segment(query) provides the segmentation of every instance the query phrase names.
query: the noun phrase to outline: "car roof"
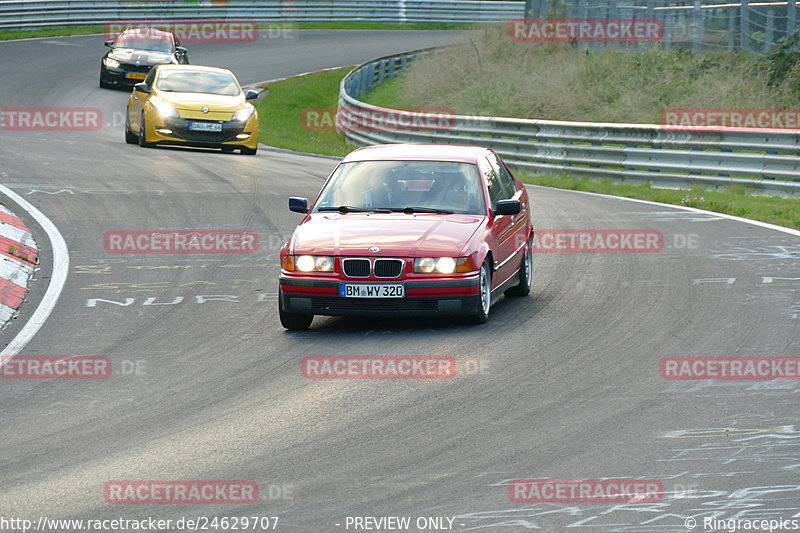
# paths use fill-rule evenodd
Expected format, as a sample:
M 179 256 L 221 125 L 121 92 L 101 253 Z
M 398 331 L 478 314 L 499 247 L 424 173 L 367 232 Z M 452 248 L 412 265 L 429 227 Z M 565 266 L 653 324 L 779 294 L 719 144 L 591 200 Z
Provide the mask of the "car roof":
M 387 144 L 360 148 L 350 153 L 344 158 L 342 162 L 389 160 L 415 160 L 448 161 L 471 163 L 476 163 L 480 157 L 488 155 L 490 152 L 487 148 L 472 146 L 429 144 Z

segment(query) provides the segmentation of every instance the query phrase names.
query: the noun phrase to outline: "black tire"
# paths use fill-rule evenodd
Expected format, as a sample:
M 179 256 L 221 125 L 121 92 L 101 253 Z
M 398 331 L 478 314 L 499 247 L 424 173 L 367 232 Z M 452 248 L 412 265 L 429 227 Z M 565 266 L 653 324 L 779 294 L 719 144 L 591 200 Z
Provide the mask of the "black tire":
M 257 151 L 257 147 L 253 149 L 248 148 L 243 146 L 242 148 L 241 146 L 241 154 L 246 155 L 256 155 Z
M 125 134 L 125 139 L 126 143 L 131 144 L 138 144 L 138 136 L 134 134 L 131 130 L 130 119 L 130 114 L 129 109 L 126 109 Z
M 99 79 L 99 87 L 102 88 L 108 88 L 112 87 L 108 83 L 104 82 L 103 75 L 103 68 L 101 65 L 101 71 Z
M 479 284 L 480 290 L 480 306 L 478 311 L 470 317 L 472 323 L 479 324 L 485 323 L 488 319 L 489 313 L 491 306 L 491 266 L 487 257 L 481 267 Z
M 526 245 L 522 263 L 518 272 L 518 284 L 504 292 L 507 296 L 520 297 L 526 296 L 531 292 L 532 278 L 532 244 L 530 240 Z
M 146 142 L 146 129 L 145 118 L 144 113 L 142 113 L 138 137 L 138 143 L 140 147 L 145 147 L 145 148 L 154 146 L 154 143 Z
M 294 313 L 285 312 L 282 308 L 280 296 L 278 305 L 279 309 L 279 316 L 281 324 L 286 330 L 296 331 L 307 330 L 312 322 L 314 315 L 310 314 Z

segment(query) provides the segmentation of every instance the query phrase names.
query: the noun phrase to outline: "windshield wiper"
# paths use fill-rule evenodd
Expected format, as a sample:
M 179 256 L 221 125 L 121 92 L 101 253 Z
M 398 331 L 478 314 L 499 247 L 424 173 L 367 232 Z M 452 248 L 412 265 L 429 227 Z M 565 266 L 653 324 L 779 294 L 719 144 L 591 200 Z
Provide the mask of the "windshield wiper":
M 385 208 L 363 208 L 352 206 L 343 205 L 337 207 L 331 206 L 327 206 L 318 208 L 318 211 L 337 211 L 342 213 L 355 212 L 375 212 L 388 213 L 392 211 Z
M 399 210 L 396 208 L 392 211 L 401 211 L 405 213 L 426 213 L 449 214 L 454 214 L 454 211 L 446 210 L 438 208 L 422 207 L 407 206 Z

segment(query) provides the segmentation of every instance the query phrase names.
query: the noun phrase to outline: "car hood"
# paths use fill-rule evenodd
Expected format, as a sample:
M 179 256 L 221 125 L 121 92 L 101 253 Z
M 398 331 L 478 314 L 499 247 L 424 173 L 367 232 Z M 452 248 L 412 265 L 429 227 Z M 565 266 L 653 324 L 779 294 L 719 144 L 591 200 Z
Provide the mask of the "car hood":
M 244 95 L 229 96 L 201 93 L 192 93 L 170 92 L 158 91 L 158 97 L 171 105 L 179 111 L 200 111 L 206 106 L 210 113 L 231 113 L 243 107 L 246 101 Z
M 108 53 L 108 56 L 120 62 L 129 63 L 136 63 L 142 65 L 154 65 L 170 63 L 172 62 L 171 54 L 163 52 L 124 48 L 116 48 Z
M 449 256 L 456 257 L 462 253 L 470 238 L 485 220 L 484 216 L 455 214 L 451 215 L 385 213 L 316 213 L 311 215 L 296 229 L 291 242 L 292 253 L 305 254 L 351 256 L 399 256 L 404 257 Z M 369 252 L 374 245 L 381 249 L 377 252 Z

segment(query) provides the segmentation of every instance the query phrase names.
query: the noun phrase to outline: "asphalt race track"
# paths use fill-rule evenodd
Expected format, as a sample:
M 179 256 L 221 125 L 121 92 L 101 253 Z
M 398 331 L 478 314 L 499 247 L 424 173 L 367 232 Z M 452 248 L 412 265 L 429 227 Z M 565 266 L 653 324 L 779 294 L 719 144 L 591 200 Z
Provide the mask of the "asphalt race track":
M 437 321 L 316 318 L 309 332 L 289 333 L 279 326 L 276 305 L 279 248 L 301 217 L 286 208 L 289 195 L 314 197 L 336 160 L 262 149 L 255 157 L 192 149 L 146 149 L 124 144 L 121 122 L 128 93 L 97 87 L 103 36 L 0 42 L 0 107 L 94 107 L 102 109 L 104 128 L 91 132 L 0 132 L 0 182 L 39 209 L 56 225 L 70 249 L 68 279 L 52 314 L 21 355 L 108 355 L 115 370 L 107 380 L 0 380 L 0 514 L 3 518 L 98 519 L 278 517 L 277 532 L 367 531 L 355 526 L 354 517 L 411 517 L 407 531 L 563 531 L 688 531 L 684 520 L 694 517 L 701 532 L 704 518 L 800 519 L 800 380 L 665 380 L 658 371 L 661 358 L 684 356 L 800 356 L 800 236 L 717 216 L 640 202 L 532 187 L 535 229 L 647 229 L 663 233 L 663 249 L 656 253 L 535 253 L 532 297 L 499 301 L 484 326 Z M 243 84 L 362 61 L 395 52 L 451 42 L 463 35 L 448 32 L 296 31 L 291 35 L 252 43 L 190 45 L 190 62 L 231 68 Z M 103 233 L 114 230 L 189 230 L 194 229 L 257 231 L 261 245 L 256 254 L 194 255 L 117 255 L 104 252 Z M 309 355 L 430 355 L 454 357 L 458 370 L 454 378 L 438 380 L 310 380 L 300 374 L 300 359 Z M 251 480 L 259 485 L 259 500 L 249 504 L 109 504 L 103 489 L 112 480 Z M 614 479 L 658 480 L 664 488 L 655 503 L 516 503 L 509 498 L 508 483 L 521 479 Z M 48 236 L 22 208 L 3 199 L 32 229 L 41 249 L 42 268 L 19 318 L 0 334 L 5 347 L 36 308 L 50 280 L 53 255 Z

